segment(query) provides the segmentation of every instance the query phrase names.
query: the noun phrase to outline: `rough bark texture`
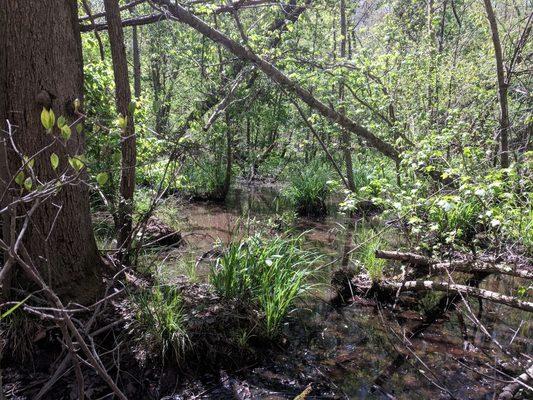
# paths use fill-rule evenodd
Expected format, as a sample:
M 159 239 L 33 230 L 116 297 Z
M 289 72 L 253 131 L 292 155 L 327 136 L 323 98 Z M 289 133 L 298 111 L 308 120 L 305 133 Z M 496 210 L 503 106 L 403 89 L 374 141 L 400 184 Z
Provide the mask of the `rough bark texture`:
M 366 140 L 369 146 L 374 148 L 383 154 L 396 161 L 399 157 L 398 151 L 388 143 L 379 138 L 363 126 L 359 125 L 353 121 L 314 97 L 308 90 L 302 87 L 284 74 L 272 64 L 257 55 L 249 49 L 246 48 L 210 26 L 178 4 L 174 4 L 168 0 L 156 0 L 153 2 L 165 6 L 173 18 L 188 25 L 213 41 L 220 44 L 230 52 L 244 61 L 251 62 L 273 81 L 277 83 L 298 97 L 312 108 L 318 111 L 320 114 L 329 119 L 351 132 Z
M 507 97 L 508 87 L 503 61 L 503 53 L 495 14 L 490 0 L 484 0 L 485 8 L 491 31 L 493 45 L 495 53 L 496 66 L 500 112 L 500 125 L 499 132 L 500 139 L 501 165 L 503 169 L 509 167 L 509 146 L 508 148 L 509 122 L 508 99 Z
M 348 183 L 348 188 L 353 192 L 356 190 L 355 186 L 353 172 L 353 165 L 351 151 L 351 147 L 350 134 L 346 129 L 342 129 L 341 140 L 342 149 L 345 162 L 346 172 L 346 176 Z M 346 10 L 346 5 L 345 0 L 340 0 L 340 26 L 341 30 L 340 47 L 340 55 L 342 62 L 346 56 L 346 43 L 347 33 Z M 345 99 L 345 80 L 342 76 L 339 83 L 339 99 L 340 103 L 339 112 L 343 115 L 345 115 L 345 107 L 344 103 Z
M 122 143 L 121 147 L 122 157 L 120 188 L 120 198 L 118 214 L 118 245 L 124 248 L 123 254 L 127 254 L 131 242 L 133 199 L 135 185 L 136 143 L 133 115 L 130 109 L 131 95 L 128 73 L 128 67 L 124 42 L 124 36 L 121 21 L 119 4 L 117 0 L 104 0 L 109 37 L 114 71 L 116 106 L 119 113 L 126 118 L 126 126 L 122 131 Z
M 134 94 L 137 99 L 141 96 L 141 69 L 140 52 L 138 36 L 138 27 L 134 26 L 132 29 L 132 38 L 133 60 L 134 86 Z
M 52 136 L 46 133 L 39 118 L 44 104 L 52 108 L 57 117 L 64 116 L 70 125 L 77 118 L 74 114 L 73 101 L 77 98 L 82 99 L 83 82 L 81 44 L 78 28 L 76 3 L 69 0 L 51 0 L 35 2 L 15 0 L 1 0 L 0 8 L 0 129 L 6 130 L 6 119 L 16 126 L 13 138 L 22 153 L 31 156 L 51 143 Z M 101 264 L 92 230 L 87 186 L 80 184 L 63 187 L 54 198 L 41 205 L 34 215 L 24 243 L 32 259 L 47 282 L 63 297 L 80 301 L 88 300 L 99 291 L 101 282 L 99 278 Z M 38 155 L 35 160 L 34 168 L 40 180 L 45 181 L 55 178 L 57 173 L 69 170 L 68 157 L 81 154 L 84 148 L 84 138 L 72 126 L 72 135 L 66 147 L 55 145 Z M 9 148 L 7 153 L 0 151 L 0 162 L 3 178 L 20 167 L 20 160 Z M 50 156 L 53 151 L 60 157 L 58 172 L 53 170 L 50 163 Z M 7 184 L 0 181 L 0 194 L 4 192 Z M 58 135 L 57 128 L 53 133 Z

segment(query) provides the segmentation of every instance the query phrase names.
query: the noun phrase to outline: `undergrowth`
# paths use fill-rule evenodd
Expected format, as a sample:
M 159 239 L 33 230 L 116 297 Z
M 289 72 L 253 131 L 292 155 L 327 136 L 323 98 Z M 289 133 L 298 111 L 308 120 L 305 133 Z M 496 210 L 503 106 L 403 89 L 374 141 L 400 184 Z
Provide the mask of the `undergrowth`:
M 302 237 L 290 238 L 283 238 L 278 236 L 273 238 L 266 238 L 256 235 L 242 241 L 230 244 L 225 252 L 217 261 L 210 275 L 210 282 L 221 296 L 229 298 L 236 298 L 243 301 L 255 303 L 263 315 L 263 326 L 266 337 L 272 339 L 279 335 L 282 322 L 291 310 L 297 298 L 309 289 L 308 278 L 310 274 L 309 268 L 317 259 L 316 255 L 302 249 Z

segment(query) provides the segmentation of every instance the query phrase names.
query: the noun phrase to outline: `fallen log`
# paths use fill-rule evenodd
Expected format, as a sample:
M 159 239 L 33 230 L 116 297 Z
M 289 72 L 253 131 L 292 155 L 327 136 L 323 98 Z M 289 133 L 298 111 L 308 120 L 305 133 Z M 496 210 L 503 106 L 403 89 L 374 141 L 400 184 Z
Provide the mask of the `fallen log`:
M 530 391 L 533 390 L 530 385 L 533 380 L 533 363 L 524 373 L 517 377 L 516 377 L 514 381 L 503 388 L 498 397 L 498 400 L 512 400 L 520 388 L 525 388 Z
M 418 281 L 394 282 L 382 282 L 379 284 L 380 288 L 393 289 L 399 291 L 430 291 L 453 292 L 487 300 L 514 308 L 530 312 L 533 312 L 533 302 L 529 302 L 518 298 L 483 289 L 475 288 L 475 287 L 443 282 L 416 280 Z
M 408 263 L 415 267 L 421 267 L 428 268 L 430 272 L 448 272 L 483 273 L 498 273 L 528 279 L 533 279 L 533 271 L 516 268 L 508 264 L 498 263 L 494 263 L 478 260 L 465 260 L 446 262 L 439 262 L 428 257 L 412 253 L 406 252 L 390 251 L 376 250 L 375 254 L 377 258 L 400 261 Z

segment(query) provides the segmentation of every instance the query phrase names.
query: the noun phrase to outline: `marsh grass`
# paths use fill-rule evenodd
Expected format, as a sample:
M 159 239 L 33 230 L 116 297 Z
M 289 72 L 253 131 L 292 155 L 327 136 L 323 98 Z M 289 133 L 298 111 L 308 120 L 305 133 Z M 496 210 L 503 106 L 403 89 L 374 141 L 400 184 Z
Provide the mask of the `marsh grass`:
M 324 216 L 327 212 L 326 204 L 327 198 L 331 191 L 329 180 L 330 173 L 328 167 L 324 164 L 316 161 L 311 163 L 302 169 L 295 169 L 290 179 L 290 185 L 285 191 L 285 196 L 295 207 L 298 214 L 308 216 Z
M 370 240 L 366 243 L 357 251 L 356 256 L 358 261 L 366 271 L 370 278 L 374 282 L 380 282 L 383 278 L 383 272 L 386 264 L 385 260 L 377 258 L 375 254 L 376 250 L 380 249 L 383 245 L 383 241 L 378 237 Z
M 272 339 L 279 335 L 283 321 L 294 305 L 297 298 L 309 289 L 308 277 L 311 273 L 309 268 L 318 260 L 315 254 L 302 249 L 302 235 L 295 238 L 276 237 L 272 238 L 266 238 L 256 235 L 245 240 L 230 244 L 225 252 L 216 262 L 210 275 L 210 281 L 220 295 L 227 298 L 236 298 L 243 301 L 256 304 L 264 316 L 263 323 L 264 333 L 267 338 Z
M 139 328 L 138 332 L 143 332 L 142 339 L 153 348 L 160 351 L 164 360 L 172 354 L 172 358 L 179 364 L 189 346 L 189 339 L 186 328 L 186 315 L 183 306 L 182 298 L 179 292 L 176 288 L 169 286 L 154 286 L 134 296 L 133 300 L 136 310 L 136 322 Z

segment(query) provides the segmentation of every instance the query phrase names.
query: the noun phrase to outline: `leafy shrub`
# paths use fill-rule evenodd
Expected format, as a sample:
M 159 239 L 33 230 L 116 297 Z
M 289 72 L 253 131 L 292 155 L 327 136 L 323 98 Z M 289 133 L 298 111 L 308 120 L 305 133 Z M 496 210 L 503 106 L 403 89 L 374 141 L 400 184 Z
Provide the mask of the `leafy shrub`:
M 237 298 L 241 300 L 255 303 L 264 315 L 264 328 L 266 337 L 273 338 L 279 334 L 282 322 L 290 311 L 296 299 L 308 289 L 307 279 L 310 273 L 308 268 L 316 259 L 315 255 L 302 249 L 301 244 L 301 236 L 296 238 L 288 238 L 277 237 L 266 239 L 259 236 L 254 236 L 238 243 L 231 243 L 225 252 L 217 261 L 210 275 L 210 281 L 221 295 L 228 298 Z

